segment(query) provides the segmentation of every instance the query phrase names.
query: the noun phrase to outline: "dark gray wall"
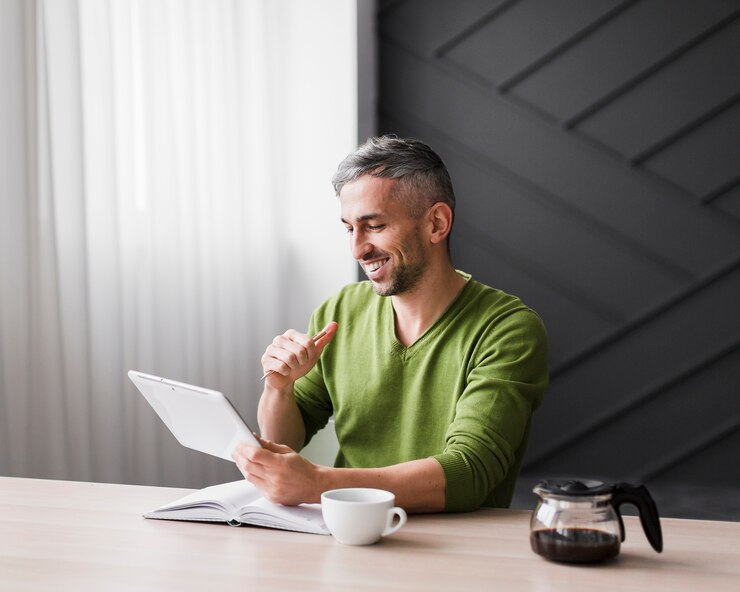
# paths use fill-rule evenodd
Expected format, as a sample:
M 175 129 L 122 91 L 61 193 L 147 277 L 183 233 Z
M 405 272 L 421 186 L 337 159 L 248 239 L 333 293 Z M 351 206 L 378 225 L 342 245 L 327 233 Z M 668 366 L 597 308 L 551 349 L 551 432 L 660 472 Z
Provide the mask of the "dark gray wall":
M 661 485 L 686 482 L 740 491 L 740 0 L 518 0 L 395 0 L 378 3 L 379 67 L 379 131 L 420 137 L 437 149 L 450 167 L 459 202 L 452 246 L 455 264 L 481 281 L 519 295 L 543 316 L 549 332 L 552 387 L 538 413 L 521 479 L 522 491 L 539 478 L 565 474 L 647 482 L 660 491 Z

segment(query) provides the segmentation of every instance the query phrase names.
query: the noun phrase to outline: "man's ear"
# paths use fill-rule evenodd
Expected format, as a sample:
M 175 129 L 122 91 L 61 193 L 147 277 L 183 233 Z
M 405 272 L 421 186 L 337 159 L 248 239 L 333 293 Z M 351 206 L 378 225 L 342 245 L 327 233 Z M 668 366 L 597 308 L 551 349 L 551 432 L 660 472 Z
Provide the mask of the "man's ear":
M 436 202 L 430 209 L 427 214 L 431 229 L 430 240 L 433 244 L 442 243 L 447 237 L 451 230 L 453 218 L 453 213 L 450 207 L 446 204 L 442 202 Z

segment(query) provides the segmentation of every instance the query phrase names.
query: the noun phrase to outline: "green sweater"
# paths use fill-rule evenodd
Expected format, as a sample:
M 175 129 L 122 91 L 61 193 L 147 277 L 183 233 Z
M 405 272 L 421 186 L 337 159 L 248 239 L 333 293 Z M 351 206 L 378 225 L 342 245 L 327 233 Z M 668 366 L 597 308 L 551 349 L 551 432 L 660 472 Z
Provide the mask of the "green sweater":
M 333 414 L 339 446 L 335 467 L 379 467 L 432 456 L 440 463 L 446 478 L 446 511 L 468 511 L 483 506 L 508 507 L 529 435 L 532 412 L 540 403 L 548 382 L 546 333 L 541 319 L 517 298 L 484 285 L 461 273 L 468 283 L 446 311 L 412 346 L 404 347 L 396 338 L 392 300 L 375 294 L 369 281 L 349 285 L 321 305 L 313 314 L 309 330 L 314 333 L 334 319 L 340 327 L 333 341 L 327 346 L 316 366 L 295 384 L 296 399 L 306 427 L 306 444 Z

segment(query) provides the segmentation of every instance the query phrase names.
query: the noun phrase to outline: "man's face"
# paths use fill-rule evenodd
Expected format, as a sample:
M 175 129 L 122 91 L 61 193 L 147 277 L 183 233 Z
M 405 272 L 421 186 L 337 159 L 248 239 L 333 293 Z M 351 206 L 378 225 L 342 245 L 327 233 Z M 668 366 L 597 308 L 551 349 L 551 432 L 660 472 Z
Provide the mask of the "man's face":
M 360 264 L 378 295 L 391 296 L 411 291 L 416 287 L 427 266 L 428 259 L 421 236 L 421 220 L 414 219 L 409 215 L 405 206 L 391 196 L 397 181 L 364 175 L 342 188 L 339 198 L 341 204 L 342 220 L 349 234 L 352 255 Z

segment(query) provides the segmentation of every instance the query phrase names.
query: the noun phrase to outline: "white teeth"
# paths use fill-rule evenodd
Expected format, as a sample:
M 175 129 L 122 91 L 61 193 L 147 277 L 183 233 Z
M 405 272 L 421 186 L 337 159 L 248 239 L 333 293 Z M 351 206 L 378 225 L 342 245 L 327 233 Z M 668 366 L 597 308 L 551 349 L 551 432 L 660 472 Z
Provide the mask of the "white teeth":
M 385 264 L 386 260 L 382 260 L 384 261 L 377 261 L 372 263 L 365 266 L 368 271 L 373 272 L 377 270 Z

